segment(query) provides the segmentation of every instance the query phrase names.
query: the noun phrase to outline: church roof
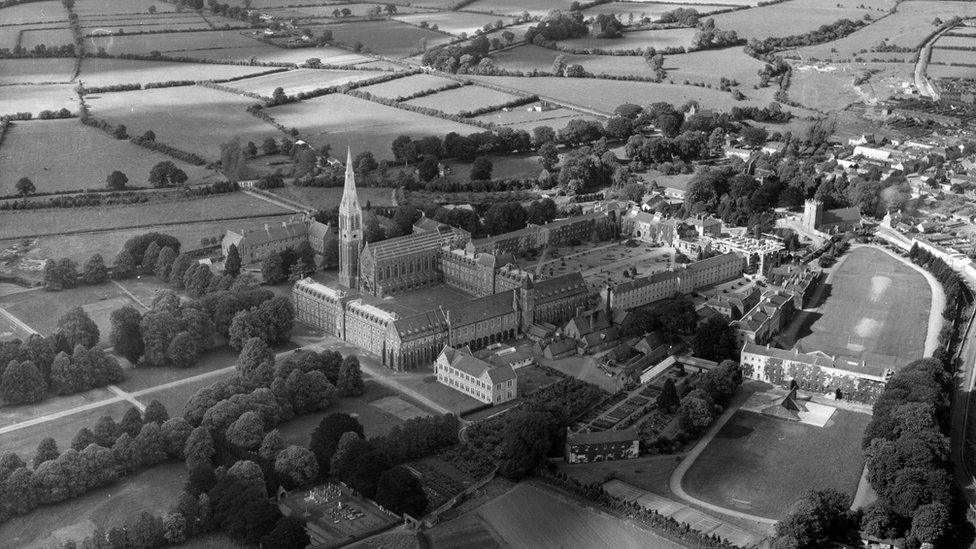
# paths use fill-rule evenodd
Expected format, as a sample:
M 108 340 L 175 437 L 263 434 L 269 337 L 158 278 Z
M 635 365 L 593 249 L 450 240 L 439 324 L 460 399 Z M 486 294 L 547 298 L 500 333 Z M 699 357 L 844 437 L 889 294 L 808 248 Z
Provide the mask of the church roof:
M 841 223 L 857 222 L 861 220 L 861 214 L 859 208 L 855 207 L 843 208 L 823 211 L 821 224 L 826 225 Z
M 588 293 L 588 291 L 585 281 L 579 272 L 572 272 L 552 278 L 543 280 L 535 281 L 533 285 L 535 289 L 535 299 L 536 305 L 547 303 L 568 296 Z
M 427 335 L 431 333 L 436 333 L 441 332 L 447 329 L 447 324 L 445 316 L 441 309 L 434 309 L 419 314 L 395 320 L 393 323 L 394 330 L 400 335 L 401 340 L 407 340 Z
M 436 232 L 421 232 L 365 244 L 363 254 L 371 254 L 376 262 L 424 251 L 435 250 L 441 247 L 441 235 Z
M 465 302 L 444 306 L 452 328 L 463 326 L 504 315 L 513 312 L 514 290 L 502 292 L 478 298 Z
M 308 234 L 310 238 L 317 240 L 321 240 L 331 235 L 332 229 L 331 224 L 324 224 L 317 221 L 312 221 L 308 227 Z

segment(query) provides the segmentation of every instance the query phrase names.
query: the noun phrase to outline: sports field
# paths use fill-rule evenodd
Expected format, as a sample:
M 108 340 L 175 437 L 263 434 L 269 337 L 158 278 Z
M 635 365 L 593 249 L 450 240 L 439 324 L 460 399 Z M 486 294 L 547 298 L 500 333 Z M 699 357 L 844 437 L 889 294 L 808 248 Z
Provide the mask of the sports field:
M 932 296 L 928 283 L 919 272 L 879 250 L 865 247 L 853 249 L 829 281 L 829 298 L 812 316 L 815 320 L 801 329 L 799 343 L 804 350 L 818 350 L 831 354 L 860 357 L 865 352 L 911 359 L 920 358 L 923 354 Z
M 854 496 L 864 463 L 860 444 L 863 431 L 870 419 L 869 415 L 836 409 L 825 427 L 817 427 L 740 410 L 724 425 L 683 477 L 682 486 L 692 496 L 715 505 L 777 520 L 786 514 L 790 505 L 801 498 L 807 490 L 833 488 Z

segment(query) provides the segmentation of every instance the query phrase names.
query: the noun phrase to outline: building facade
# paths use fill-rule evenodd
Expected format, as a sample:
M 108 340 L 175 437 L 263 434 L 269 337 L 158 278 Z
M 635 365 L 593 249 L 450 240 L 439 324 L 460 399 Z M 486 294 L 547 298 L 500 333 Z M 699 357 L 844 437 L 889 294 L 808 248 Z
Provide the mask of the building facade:
M 619 311 L 631 309 L 681 294 L 687 294 L 706 286 L 715 284 L 736 278 L 741 275 L 745 267 L 745 257 L 733 252 L 716 256 L 669 271 L 654 273 L 603 289 L 601 293 L 604 300 L 608 300 L 613 311 Z
M 517 398 L 518 394 L 517 375 L 514 369 L 509 365 L 496 366 L 475 357 L 467 347 L 457 348 L 447 345 L 442 350 L 435 361 L 435 373 L 437 381 L 484 403 L 497 405 Z
M 625 429 L 591 432 L 584 432 L 574 433 L 567 428 L 566 448 L 565 453 L 566 461 L 571 464 L 639 458 L 639 447 L 640 439 L 635 428 L 631 427 Z

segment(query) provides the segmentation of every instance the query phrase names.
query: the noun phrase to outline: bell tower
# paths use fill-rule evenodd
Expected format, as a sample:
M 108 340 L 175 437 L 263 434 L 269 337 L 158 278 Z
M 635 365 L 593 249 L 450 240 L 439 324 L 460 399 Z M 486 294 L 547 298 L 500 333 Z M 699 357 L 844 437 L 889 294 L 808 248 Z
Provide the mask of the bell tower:
M 359 205 L 351 154 L 351 150 L 347 148 L 347 158 L 343 193 L 339 208 L 339 283 L 355 291 L 358 290 L 359 276 L 359 255 L 362 243 L 363 224 L 361 207 Z

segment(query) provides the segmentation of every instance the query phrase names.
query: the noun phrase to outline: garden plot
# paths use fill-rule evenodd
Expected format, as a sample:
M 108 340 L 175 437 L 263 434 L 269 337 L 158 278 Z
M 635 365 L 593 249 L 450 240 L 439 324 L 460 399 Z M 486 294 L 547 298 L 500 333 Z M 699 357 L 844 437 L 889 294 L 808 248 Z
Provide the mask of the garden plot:
M 262 73 L 274 69 L 269 67 L 234 65 L 206 64 L 157 61 L 145 61 L 87 57 L 82 61 L 79 79 L 88 87 L 100 87 L 121 84 L 146 84 L 180 80 L 220 80 Z
M 894 0 L 874 0 L 866 2 L 851 0 L 840 2 L 833 0 L 789 0 L 791 1 L 715 15 L 714 20 L 717 29 L 736 31 L 740 37 L 762 39 L 793 34 L 801 34 L 815 30 L 823 25 L 830 24 L 842 19 L 858 20 L 868 16 L 874 19 L 879 19 L 889 13 L 890 8 L 895 5 Z
M 56 111 L 62 108 L 66 108 L 72 112 L 77 112 L 78 102 L 77 96 L 71 84 L 51 84 L 49 85 L 20 85 L 0 86 L 0 115 L 22 112 L 29 112 L 35 115 L 44 110 L 51 110 Z
M 405 57 L 414 52 L 422 50 L 422 40 L 429 47 L 450 41 L 450 37 L 434 31 L 419 28 L 396 21 L 379 20 L 375 21 L 353 22 L 331 27 L 336 42 L 352 46 L 360 42 L 367 50 L 381 55 L 393 57 Z
M 74 68 L 75 60 L 70 58 L 52 58 L 48 59 L 0 59 L 0 85 L 23 83 L 28 84 L 63 82 L 70 81 Z
M 688 47 L 692 45 L 697 30 L 692 28 L 682 28 L 680 29 L 639 31 L 624 33 L 621 38 L 611 39 L 606 38 L 586 37 L 560 41 L 559 45 L 567 48 L 593 50 L 600 49 L 609 51 L 643 49 L 650 47 L 659 50 L 670 48 Z
M 395 99 L 426 91 L 440 89 L 458 83 L 454 80 L 427 74 L 416 74 L 381 83 L 359 88 L 360 91 L 366 92 L 378 97 L 389 99 Z
M 210 183 L 214 174 L 202 166 L 195 166 L 143 148 L 125 140 L 117 140 L 101 131 L 82 124 L 75 120 L 53 120 L 49 121 L 15 122 L 9 130 L 0 149 L 0 196 L 15 194 L 15 183 L 22 177 L 30 177 L 38 192 L 45 193 L 90 189 L 104 189 L 107 175 L 114 170 L 119 170 L 126 174 L 133 186 L 147 186 L 148 173 L 155 164 L 162 161 L 172 161 L 189 176 L 188 184 Z
M 239 91 L 254 93 L 266 97 L 270 97 L 276 88 L 281 87 L 288 96 L 321 88 L 340 85 L 376 77 L 382 74 L 372 71 L 297 69 L 290 71 L 244 79 L 226 84 Z
M 0 9 L 0 22 L 5 25 L 16 25 L 28 23 L 45 23 L 67 21 L 68 15 L 60 1 L 44 1 L 30 3 L 18 4 Z
M 21 36 L 20 45 L 26 49 L 33 50 L 37 45 L 52 46 L 70 45 L 74 43 L 74 38 L 70 29 L 66 27 L 56 28 L 29 30 L 24 31 Z
M 125 124 L 130 135 L 141 135 L 149 130 L 154 131 L 158 141 L 214 159 L 218 158 L 220 144 L 229 141 L 237 136 L 245 143 L 249 141 L 259 143 L 266 137 L 283 137 L 277 128 L 245 112 L 245 108 L 255 103 L 254 99 L 198 86 L 184 86 L 139 91 L 108 93 L 88 96 L 87 101 L 93 117 L 107 120 L 113 124 Z
M 519 99 L 519 96 L 475 85 L 469 85 L 410 100 L 407 104 L 426 108 L 439 110 L 446 113 L 455 115 L 484 108 L 493 108 Z
M 392 157 L 391 148 L 392 141 L 399 135 L 407 134 L 415 139 L 433 135 L 441 137 L 450 132 L 466 135 L 481 130 L 477 127 L 427 116 L 370 102 L 342 94 L 330 94 L 305 101 L 266 109 L 268 113 L 284 126 L 298 128 L 302 138 L 317 147 L 327 143 L 336 146 L 351 146 L 354 151 L 370 150 L 379 159 Z
M 437 25 L 438 30 L 455 35 L 465 34 L 473 35 L 476 30 L 482 29 L 487 25 L 493 26 L 500 21 L 504 24 L 512 23 L 512 18 L 474 13 L 456 12 L 439 12 L 435 13 L 421 13 L 403 16 L 398 15 L 395 19 L 417 26 L 426 21 L 430 26 Z

